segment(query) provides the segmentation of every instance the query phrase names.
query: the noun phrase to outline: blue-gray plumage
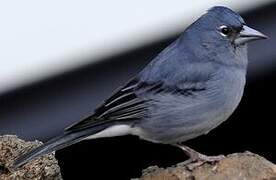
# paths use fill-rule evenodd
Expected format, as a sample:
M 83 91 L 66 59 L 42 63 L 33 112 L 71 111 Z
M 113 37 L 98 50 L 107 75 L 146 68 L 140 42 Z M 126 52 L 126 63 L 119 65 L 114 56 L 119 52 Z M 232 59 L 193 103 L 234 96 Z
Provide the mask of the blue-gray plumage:
M 98 108 L 96 109 L 94 114 L 66 129 L 61 136 L 55 138 L 47 142 L 43 145 L 20 157 L 15 161 L 14 166 L 17 167 L 38 156 L 69 146 L 82 140 L 130 134 L 139 136 L 140 138 L 155 142 L 177 145 L 179 143 L 207 133 L 227 119 L 233 112 L 238 105 L 242 97 L 246 79 L 247 61 L 247 43 L 254 40 L 266 38 L 262 33 L 248 27 L 240 15 L 225 7 L 214 7 L 187 28 L 179 38 L 164 50 L 138 74 L 124 86 L 120 88 Z M 215 160 L 196 152 L 185 146 L 179 146 L 194 160 Z

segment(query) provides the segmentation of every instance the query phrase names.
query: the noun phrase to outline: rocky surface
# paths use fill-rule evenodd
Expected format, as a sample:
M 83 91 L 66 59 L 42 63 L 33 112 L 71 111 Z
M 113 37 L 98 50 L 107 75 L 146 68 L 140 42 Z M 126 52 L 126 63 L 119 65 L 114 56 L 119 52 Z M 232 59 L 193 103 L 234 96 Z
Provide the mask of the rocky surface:
M 53 153 L 46 155 L 35 160 L 15 170 L 11 169 L 11 166 L 14 160 L 21 154 L 30 150 L 42 144 L 38 141 L 31 142 L 27 142 L 16 137 L 12 135 L 6 135 L 4 136 L 0 136 L 0 180 L 22 180 L 26 179 L 39 180 L 62 180 L 61 176 L 60 171 L 57 160 L 55 158 Z
M 206 163 L 196 167 L 192 168 L 188 168 L 194 165 L 189 163 L 188 166 L 181 163 L 173 167 L 166 168 L 166 169 L 155 166 L 144 169 L 142 177 L 138 180 L 234 180 L 276 180 L 276 165 L 275 165 L 264 158 L 258 155 L 248 152 L 243 153 L 237 153 L 229 155 L 220 161 L 212 164 Z
M 164 168 L 160 168 L 156 166 L 150 167 L 144 170 L 142 177 L 135 180 L 223 180 L 233 180 L 231 179 L 240 180 L 276 180 L 276 165 L 275 165 L 264 158 L 258 155 L 248 152 L 243 153 L 237 153 L 226 156 L 225 158 L 217 162 L 211 164 L 209 163 L 205 163 L 197 166 L 195 163 L 189 164 L 181 163 L 172 167 Z M 23 179 L 42 180 L 61 180 L 60 169 L 53 153 L 43 156 L 28 163 L 20 168 L 14 170 L 11 168 L 14 160 L 21 154 L 35 147 L 41 145 L 41 142 L 36 141 L 32 142 L 27 142 L 11 135 L 6 135 L 4 136 L 0 136 L 0 180 L 19 180 Z

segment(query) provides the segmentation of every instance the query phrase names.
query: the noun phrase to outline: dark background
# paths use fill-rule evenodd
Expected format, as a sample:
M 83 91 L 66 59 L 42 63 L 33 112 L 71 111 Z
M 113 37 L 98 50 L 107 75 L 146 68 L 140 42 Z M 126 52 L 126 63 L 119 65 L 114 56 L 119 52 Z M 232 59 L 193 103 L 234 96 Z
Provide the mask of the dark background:
M 58 134 L 65 127 L 87 115 L 92 113 L 94 108 L 100 103 L 117 87 L 121 85 L 152 59 L 159 52 L 177 37 L 177 35 L 168 39 L 164 39 L 144 47 L 108 59 L 104 59 L 97 63 L 78 70 L 69 72 L 41 82 L 9 92 L 0 96 L 0 134 L 15 134 L 24 139 L 31 140 L 38 139 L 44 141 Z M 276 14 L 276 3 L 264 7 L 260 7 L 242 14 L 248 25 L 257 29 L 269 36 L 270 40 L 254 42 L 249 48 L 249 55 L 250 63 L 247 84 L 242 102 L 230 119 L 208 134 L 187 142 L 186 144 L 203 153 L 210 155 L 226 154 L 248 150 L 259 154 L 276 163 L 275 132 L 275 110 L 276 88 L 275 84 L 276 80 L 276 26 L 275 22 Z M 109 138 L 82 142 L 57 152 L 56 156 L 59 161 L 64 179 L 83 178 L 98 179 L 106 179 L 110 178 L 119 179 L 126 179 L 139 176 L 142 169 L 152 165 L 156 165 L 164 167 L 183 161 L 187 158 L 182 151 L 172 146 L 156 144 L 140 140 L 132 135 L 123 137 Z

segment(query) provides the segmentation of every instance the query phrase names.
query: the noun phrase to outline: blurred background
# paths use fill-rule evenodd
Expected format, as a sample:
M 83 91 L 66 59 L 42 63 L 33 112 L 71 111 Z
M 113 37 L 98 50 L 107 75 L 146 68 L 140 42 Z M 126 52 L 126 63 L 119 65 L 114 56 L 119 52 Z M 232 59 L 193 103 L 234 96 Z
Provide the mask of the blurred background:
M 22 2 L 8 1 L 0 1 L 0 134 L 15 134 L 26 140 L 39 140 L 44 141 L 60 133 L 62 129 L 92 113 L 94 109 L 98 105 L 117 88 L 140 70 L 165 47 L 169 44 L 191 23 L 208 9 L 215 5 L 225 5 L 241 13 L 248 25 L 257 29 L 270 37 L 270 39 L 253 43 L 249 47 L 249 61 L 248 81 L 242 102 L 231 118 L 206 136 L 199 137 L 186 143 L 198 151 L 211 155 L 224 154 L 248 150 L 259 154 L 276 163 L 276 149 L 274 144 L 275 132 L 275 122 L 276 76 L 276 53 L 275 49 L 276 39 L 276 1 L 270 0 L 233 0 L 229 1 L 209 0 L 204 1 L 196 0 L 190 2 L 181 0 L 165 1 L 151 0 L 129 1 L 125 0 L 109 1 L 105 0 L 97 1 L 56 1 L 52 0 L 44 1 L 27 0 Z M 64 179 L 92 177 L 126 179 L 139 176 L 142 169 L 152 165 L 164 167 L 183 161 L 187 158 L 179 149 L 165 145 L 155 144 L 140 140 L 136 137 L 128 136 L 82 142 L 57 152 L 56 156 L 59 161 Z

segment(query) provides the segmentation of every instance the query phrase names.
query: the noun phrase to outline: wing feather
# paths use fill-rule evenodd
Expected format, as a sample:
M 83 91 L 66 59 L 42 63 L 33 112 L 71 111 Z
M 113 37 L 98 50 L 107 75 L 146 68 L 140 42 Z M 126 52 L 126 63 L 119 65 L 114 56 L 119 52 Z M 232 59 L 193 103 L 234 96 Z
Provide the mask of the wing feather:
M 166 86 L 161 82 L 150 83 L 142 82 L 136 79 L 132 79 L 131 81 L 117 91 L 100 106 L 96 109 L 93 115 L 88 117 L 77 123 L 67 128 L 66 127 L 66 131 L 78 130 L 82 128 L 87 128 L 92 126 L 103 121 L 110 121 L 117 122 L 139 120 L 139 119 L 147 117 L 149 108 L 150 101 L 156 101 L 159 99 L 153 98 L 157 95 L 164 95 L 168 93 L 181 96 L 191 96 L 198 91 L 206 90 L 202 87 L 194 86 L 190 84 L 184 88 L 180 88 L 176 86 Z
M 108 120 L 113 121 L 120 121 L 134 119 L 139 119 L 146 115 L 147 107 L 147 105 L 146 100 L 139 98 L 136 93 L 136 86 L 137 88 L 139 82 L 135 79 L 133 79 L 123 87 L 118 90 L 99 107 L 96 109 L 93 115 L 88 117 L 77 123 L 65 129 L 67 131 L 78 130 L 76 129 L 82 128 L 89 127 L 94 124 L 104 120 L 104 121 Z

